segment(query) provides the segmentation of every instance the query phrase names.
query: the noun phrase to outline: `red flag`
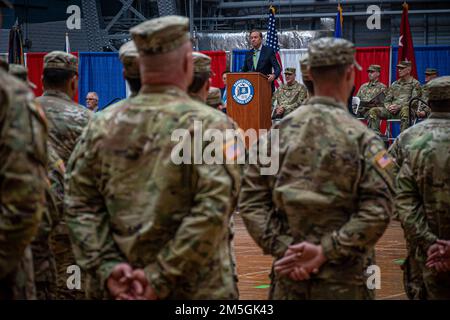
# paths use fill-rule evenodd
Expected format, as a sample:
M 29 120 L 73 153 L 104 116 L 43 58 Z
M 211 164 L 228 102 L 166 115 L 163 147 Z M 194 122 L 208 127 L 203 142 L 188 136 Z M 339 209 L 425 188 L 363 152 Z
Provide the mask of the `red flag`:
M 405 1 L 403 4 L 403 11 L 401 21 L 399 42 L 398 57 L 398 63 L 406 60 L 411 62 L 411 75 L 416 79 L 418 79 L 417 73 L 417 69 L 415 59 L 414 49 L 408 17 L 408 6 Z M 397 76 L 398 79 L 398 73 Z

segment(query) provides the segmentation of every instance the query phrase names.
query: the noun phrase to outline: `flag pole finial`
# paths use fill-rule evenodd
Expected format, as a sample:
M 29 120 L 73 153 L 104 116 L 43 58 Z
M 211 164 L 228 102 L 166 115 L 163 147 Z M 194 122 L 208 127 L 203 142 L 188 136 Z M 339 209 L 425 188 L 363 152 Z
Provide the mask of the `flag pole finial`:
M 402 5 L 404 9 L 405 8 L 407 11 L 409 8 L 409 7 L 406 1 L 404 1 Z

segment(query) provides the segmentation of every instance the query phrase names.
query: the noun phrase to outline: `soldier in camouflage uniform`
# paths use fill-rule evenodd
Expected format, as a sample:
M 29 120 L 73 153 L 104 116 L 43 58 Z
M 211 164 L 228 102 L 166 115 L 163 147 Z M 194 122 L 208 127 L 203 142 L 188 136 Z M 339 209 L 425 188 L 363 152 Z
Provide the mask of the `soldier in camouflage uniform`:
M 34 96 L 26 85 L 0 68 L 0 192 L 1 196 L 0 203 L 0 299 L 35 299 L 35 293 L 33 281 L 33 269 L 31 251 L 27 247 L 36 233 L 46 205 L 45 198 L 46 184 L 47 146 L 47 129 L 44 115 L 39 105 L 33 102 Z
M 374 130 L 377 134 L 381 135 L 380 130 L 380 119 L 401 119 L 401 131 L 406 130 L 409 126 L 409 101 L 415 97 L 421 97 L 421 87 L 419 82 L 410 75 L 411 71 L 411 63 L 408 61 L 402 61 L 397 66 L 399 73 L 399 79 L 393 82 L 387 91 L 387 92 L 384 102 L 384 107 L 375 107 L 371 109 L 368 114 L 369 120 L 368 127 Z
M 386 87 L 383 83 L 379 82 L 379 79 L 381 70 L 381 66 L 373 64 L 367 69 L 369 80 L 369 82 L 362 84 L 356 96 L 363 102 L 367 103 L 367 109 L 359 108 L 358 113 L 358 117 L 366 117 L 366 113 L 368 112 L 370 108 L 377 107 L 377 105 L 370 102 L 381 93 L 386 91 Z
M 145 282 L 145 293 L 141 298 L 152 299 L 233 299 L 238 298 L 231 257 L 229 219 L 236 205 L 240 181 L 239 166 L 232 164 L 174 164 L 171 155 L 176 144 L 171 137 L 175 129 L 185 129 L 193 133 L 195 120 L 201 121 L 204 129 L 231 129 L 236 127 L 223 113 L 191 99 L 186 93 L 193 76 L 192 51 L 188 29 L 188 19 L 176 16 L 167 16 L 144 22 L 130 30 L 139 52 L 139 60 L 143 86 L 139 94 L 122 107 L 108 110 L 99 115 L 90 123 L 67 166 L 65 203 L 67 211 L 66 219 L 74 246 L 78 264 L 87 272 L 98 278 L 102 288 L 108 288 L 110 297 L 121 298 L 130 291 L 131 283 L 126 281 L 127 287 L 115 290 L 123 284 L 119 279 L 129 280 L 130 267 L 141 276 L 132 280 Z M 186 142 L 193 141 L 188 136 Z M 202 143 L 201 152 L 206 147 Z
M 188 89 L 188 93 L 191 98 L 199 102 L 206 103 L 209 92 L 210 87 L 211 67 L 211 58 L 204 54 L 199 52 L 193 52 L 192 56 L 193 60 L 194 73 L 192 82 Z
M 450 271 L 438 272 L 434 267 L 425 267 L 424 262 L 439 240 L 446 240 L 450 239 L 450 136 L 450 76 L 433 79 L 427 85 L 430 105 L 432 112 L 429 119 L 413 127 L 407 131 L 410 137 L 409 146 L 397 178 L 396 208 L 403 226 L 407 240 L 417 246 L 416 254 L 418 263 L 421 264 L 424 286 L 423 299 L 450 299 Z
M 15 76 L 23 81 L 27 83 L 32 90 L 36 89 L 36 85 L 30 81 L 29 82 L 28 75 L 28 70 L 25 66 L 17 64 L 10 64 L 9 68 L 9 72 L 10 74 Z
M 207 105 L 216 109 L 220 109 L 220 108 L 222 104 L 222 99 L 220 89 L 215 87 L 210 87 L 208 93 L 207 100 L 206 98 L 206 103 Z
M 279 152 L 280 168 L 275 176 L 263 176 L 259 173 L 263 165 L 248 165 L 244 175 L 239 202 L 240 212 L 250 234 L 266 254 L 270 254 L 276 259 L 281 259 L 274 264 L 277 272 L 273 275 L 270 298 L 275 299 L 367 299 L 373 297 L 366 286 L 365 268 L 368 256 L 373 256 L 374 246 L 388 225 L 392 208 L 392 177 L 388 170 L 392 163 L 381 141 L 376 135 L 348 113 L 346 103 L 354 83 L 354 45 L 345 39 L 322 38 L 311 43 L 309 50 L 310 74 L 314 82 L 315 96 L 309 99 L 307 103 L 282 120 L 274 129 L 279 129 L 279 147 L 270 152 Z M 271 148 L 271 135 L 261 137 L 261 142 Z M 303 250 L 303 255 L 298 259 L 298 250 Z M 304 273 L 305 277 L 297 277 L 298 272 Z M 327 93 L 323 94 L 323 87 L 327 88 Z M 331 94 L 328 88 L 335 88 Z
M 43 78 L 44 92 L 42 96 L 36 99 L 43 107 L 49 123 L 49 144 L 63 164 L 65 166 L 81 134 L 91 117 L 92 112 L 73 101 L 78 88 L 78 59 L 74 56 L 65 52 L 55 51 L 44 56 L 44 71 Z M 71 265 L 76 265 L 66 225 L 61 219 L 53 219 L 49 221 L 45 218 L 41 228 L 44 229 L 41 239 L 45 239 L 45 234 L 50 233 L 50 247 L 56 261 L 57 274 L 56 279 L 56 299 L 84 299 L 84 294 L 82 290 L 72 290 L 67 288 L 67 268 Z M 50 291 L 47 287 L 52 286 L 49 282 L 51 270 L 42 270 L 35 268 L 36 274 L 42 273 L 43 281 L 36 280 L 39 294 L 39 289 Z M 41 248 L 45 240 L 41 240 L 34 244 L 33 251 L 37 251 L 41 254 L 49 250 Z M 35 265 L 51 265 L 52 263 L 39 262 L 35 260 Z M 55 217 L 61 217 L 62 213 Z
M 123 74 L 126 81 L 130 89 L 131 93 L 129 97 L 109 106 L 108 109 L 113 108 L 119 108 L 126 105 L 127 101 L 137 95 L 141 87 L 140 75 L 138 61 L 138 53 L 135 45 L 133 41 L 130 41 L 121 46 L 119 50 L 119 57 L 123 65 Z M 102 112 L 105 108 L 99 111 Z
M 427 68 L 425 71 L 425 84 L 422 88 L 422 95 L 421 99 L 427 103 L 428 105 L 428 89 L 426 85 L 429 81 L 438 77 L 438 74 L 437 69 L 431 68 Z M 425 118 L 429 116 L 431 112 L 431 110 L 428 106 L 421 103 L 420 102 L 419 108 L 417 112 L 417 117 L 420 118 Z
M 303 56 L 299 61 L 301 69 L 302 75 L 302 79 L 303 83 L 307 89 L 307 99 L 311 98 L 314 94 L 314 86 L 311 78 L 309 74 L 308 65 L 308 55 L 307 53 L 303 55 Z
M 297 82 L 295 78 L 296 76 L 296 68 L 286 68 L 285 71 L 286 84 L 282 84 L 275 92 L 272 99 L 272 103 L 275 110 L 275 119 L 280 119 L 286 116 L 290 113 L 296 109 L 306 100 L 307 96 L 307 89 L 304 85 Z

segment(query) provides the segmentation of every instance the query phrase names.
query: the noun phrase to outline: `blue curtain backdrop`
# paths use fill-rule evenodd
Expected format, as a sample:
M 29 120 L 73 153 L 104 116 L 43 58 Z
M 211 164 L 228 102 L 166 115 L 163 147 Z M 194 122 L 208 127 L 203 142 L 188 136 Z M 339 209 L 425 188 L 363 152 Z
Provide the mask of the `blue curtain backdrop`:
M 246 54 L 252 50 L 233 50 L 232 53 L 232 72 L 239 72 L 244 65 L 245 61 Z
M 415 55 L 419 80 L 423 85 L 425 76 L 424 73 L 426 68 L 434 68 L 438 69 L 439 75 L 442 76 L 446 75 L 450 75 L 450 46 L 415 46 Z M 396 80 L 397 73 L 396 69 L 398 53 L 398 47 L 392 47 L 392 82 Z
M 126 87 L 122 72 L 122 66 L 117 53 L 111 52 L 79 52 L 79 85 L 80 103 L 86 105 L 85 98 L 88 92 L 93 91 L 97 92 L 99 96 L 99 110 L 103 109 L 110 102 L 115 99 L 122 99 L 126 97 Z

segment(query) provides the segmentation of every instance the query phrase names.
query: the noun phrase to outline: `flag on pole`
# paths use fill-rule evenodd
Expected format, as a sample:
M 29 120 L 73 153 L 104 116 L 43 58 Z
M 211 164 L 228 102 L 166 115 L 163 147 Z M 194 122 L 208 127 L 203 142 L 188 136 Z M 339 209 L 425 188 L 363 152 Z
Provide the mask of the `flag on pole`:
M 17 19 L 15 23 L 11 29 L 9 35 L 8 63 L 13 64 L 19 64 L 24 65 L 25 63 L 24 55 L 22 31 Z
M 266 45 L 274 50 L 276 54 L 276 58 L 280 66 L 280 69 L 283 70 L 282 62 L 280 56 L 279 52 L 280 48 L 279 45 L 277 32 L 276 27 L 275 12 L 275 8 L 272 6 L 270 6 L 269 11 L 269 15 L 268 28 Z M 281 74 L 274 82 L 275 88 L 277 88 L 282 84 L 284 83 L 284 80 Z
M 342 38 L 343 22 L 343 17 L 342 12 L 343 12 L 342 8 L 340 4 L 338 4 L 338 11 L 336 15 L 335 24 L 335 30 L 334 37 L 337 38 Z
M 67 53 L 71 53 L 71 51 L 69 37 L 68 33 L 66 33 L 65 36 L 65 52 Z
M 398 63 L 405 60 L 411 62 L 411 75 L 416 79 L 418 79 L 413 42 L 409 23 L 408 14 L 409 9 L 408 5 L 405 1 L 403 4 L 403 10 L 401 20 L 400 31 L 398 55 Z M 398 73 L 397 76 L 398 79 Z

